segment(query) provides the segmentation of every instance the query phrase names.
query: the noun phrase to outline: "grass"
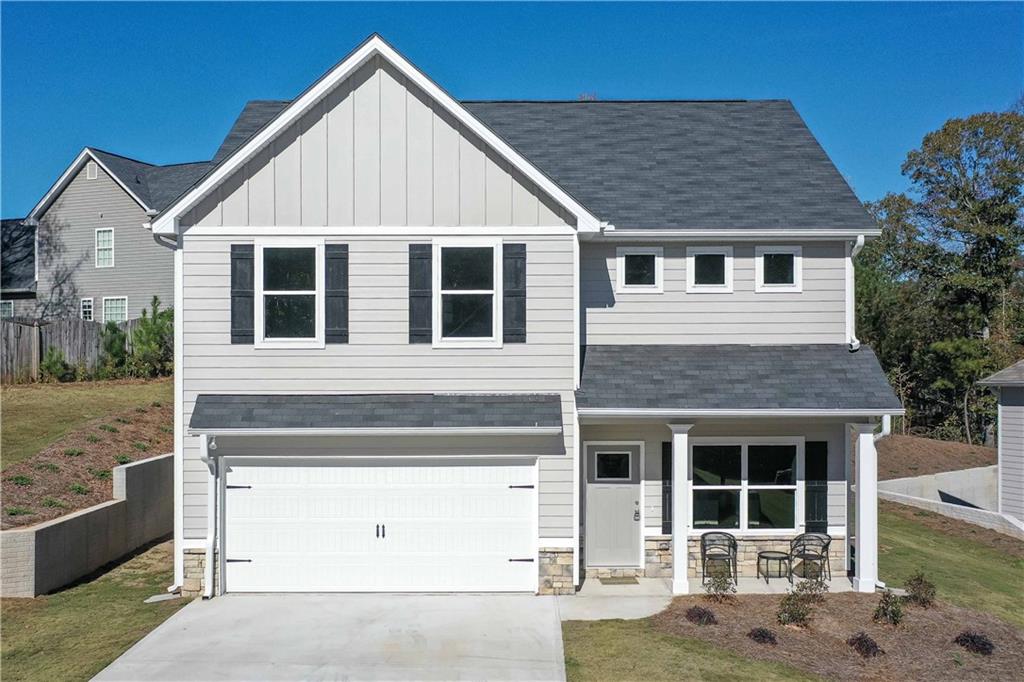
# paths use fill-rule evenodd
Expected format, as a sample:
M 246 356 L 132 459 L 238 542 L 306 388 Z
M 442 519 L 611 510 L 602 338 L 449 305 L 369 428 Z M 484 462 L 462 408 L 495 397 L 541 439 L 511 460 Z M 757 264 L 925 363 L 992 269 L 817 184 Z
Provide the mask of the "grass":
M 143 604 L 144 598 L 163 593 L 172 580 L 171 542 L 166 542 L 150 548 L 89 582 L 53 594 L 32 599 L 1 599 L 3 627 L 2 667 L 4 680 L 88 680 L 150 631 L 188 602 L 182 599 L 150 604 Z
M 779 664 L 756 661 L 739 656 L 721 648 L 697 640 L 678 637 L 657 631 L 645 620 L 606 620 L 602 621 L 566 621 L 562 626 L 566 663 L 566 677 L 571 682 L 590 680 L 683 680 L 689 679 L 718 680 L 756 679 L 760 681 L 775 680 L 803 680 L 816 679 L 794 668 Z
M 960 606 L 990 613 L 1020 627 L 1024 627 L 1024 560 L 997 550 L 985 543 L 940 532 L 924 523 L 917 523 L 903 514 L 897 514 L 883 507 L 879 513 L 880 577 L 887 585 L 899 586 L 919 569 L 937 586 L 937 598 Z M 925 520 L 931 512 L 914 510 L 913 515 Z
M 36 384 L 3 386 L 2 396 L 4 425 L 0 436 L 1 468 L 25 459 L 59 438 L 80 428 L 87 422 L 107 414 L 150 404 L 155 401 L 171 402 L 173 395 L 173 382 L 170 378 L 152 381 L 86 382 L 66 384 Z

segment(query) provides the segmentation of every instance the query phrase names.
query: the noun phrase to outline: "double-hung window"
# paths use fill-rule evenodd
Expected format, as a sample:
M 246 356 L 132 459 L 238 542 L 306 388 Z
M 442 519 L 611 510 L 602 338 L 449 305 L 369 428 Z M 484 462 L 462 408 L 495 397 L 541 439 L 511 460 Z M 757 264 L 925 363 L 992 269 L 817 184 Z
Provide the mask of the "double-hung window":
M 694 439 L 691 449 L 692 505 L 692 529 L 697 532 L 717 529 L 747 531 L 796 530 L 802 517 L 803 499 L 800 493 L 804 443 L 802 438 L 770 438 L 743 440 L 722 438 Z
M 127 321 L 127 297 L 103 297 L 103 322 L 122 322 Z
M 733 248 L 728 246 L 701 246 L 687 248 L 686 266 L 687 292 L 692 293 L 731 293 L 733 289 Z
M 433 286 L 434 346 L 500 347 L 502 343 L 502 245 L 500 240 L 487 239 L 483 240 L 439 240 L 434 242 L 434 281 Z
M 95 230 L 95 267 L 99 268 L 114 267 L 114 232 L 112 228 L 101 228 Z
M 80 316 L 82 320 L 89 321 L 93 321 L 94 317 L 93 308 L 93 298 L 89 297 L 80 299 Z
M 759 293 L 782 292 L 802 292 L 802 248 L 798 246 L 760 246 L 755 248 L 755 291 Z
M 314 240 L 277 241 L 268 240 L 255 244 L 255 341 L 257 346 L 272 347 L 324 347 L 324 288 L 323 279 L 324 247 L 322 241 Z

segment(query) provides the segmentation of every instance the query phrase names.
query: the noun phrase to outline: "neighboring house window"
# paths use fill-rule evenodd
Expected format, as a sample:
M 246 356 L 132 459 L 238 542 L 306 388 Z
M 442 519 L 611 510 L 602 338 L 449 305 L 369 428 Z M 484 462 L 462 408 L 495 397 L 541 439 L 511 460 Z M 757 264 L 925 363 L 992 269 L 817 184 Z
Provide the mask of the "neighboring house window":
M 484 240 L 434 241 L 435 264 L 434 273 L 434 345 L 487 346 L 499 347 L 502 342 L 502 308 L 501 304 L 502 258 L 501 240 Z
M 127 320 L 127 297 L 104 297 L 103 302 L 103 322 L 123 322 Z
M 663 247 L 619 247 L 616 252 L 616 291 L 622 293 L 663 293 Z
M 94 317 L 93 312 L 93 298 L 89 297 L 90 298 L 82 298 L 80 302 L 80 315 L 82 320 L 93 321 Z
M 771 292 L 802 292 L 802 248 L 798 246 L 764 246 L 755 248 L 755 290 L 760 293 Z
M 256 244 L 255 284 L 256 288 L 255 327 L 256 345 L 272 347 L 324 347 L 324 247 L 322 241 L 302 240 L 298 241 L 269 241 Z
M 97 179 L 98 175 L 98 168 L 96 162 L 92 161 L 89 161 L 86 167 L 88 180 L 93 180 Z
M 13 301 L 0 301 L 0 318 L 10 318 L 14 317 L 14 306 Z
M 803 502 L 798 490 L 802 485 L 800 478 L 803 440 L 767 439 L 742 442 L 715 438 L 713 442 L 694 442 L 691 452 L 693 509 L 692 529 L 699 532 L 717 529 L 731 529 L 745 531 L 795 530 Z
M 733 247 L 688 247 L 686 268 L 687 280 L 687 291 L 693 293 L 731 293 L 733 289 Z
M 595 457 L 595 481 L 619 481 L 631 479 L 631 454 L 628 450 L 624 452 L 596 452 Z
M 114 231 L 110 228 L 104 228 L 95 230 L 95 267 L 99 268 L 114 267 Z

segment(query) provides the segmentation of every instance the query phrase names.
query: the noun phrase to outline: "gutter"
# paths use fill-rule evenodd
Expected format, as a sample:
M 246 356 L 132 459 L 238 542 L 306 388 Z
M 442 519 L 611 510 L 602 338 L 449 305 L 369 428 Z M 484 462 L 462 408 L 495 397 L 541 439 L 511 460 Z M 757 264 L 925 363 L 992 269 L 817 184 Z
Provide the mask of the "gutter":
M 581 417 L 628 417 L 662 419 L 697 417 L 721 417 L 725 418 L 740 417 L 883 417 L 887 415 L 902 415 L 906 412 L 903 408 L 885 409 L 874 408 L 856 409 L 747 409 L 734 410 L 700 409 L 643 409 L 621 408 L 592 408 L 580 407 L 577 412 Z
M 229 428 L 218 429 L 205 427 L 188 428 L 187 433 L 192 436 L 204 434 L 211 436 L 338 436 L 371 435 L 423 436 L 444 435 L 491 436 L 536 436 L 559 435 L 563 432 L 560 425 L 550 427 L 494 427 L 406 428 L 383 427 L 379 428 L 242 428 L 235 429 Z
M 701 241 L 711 239 L 726 239 L 732 241 L 814 241 L 859 240 L 863 238 L 879 236 L 881 231 L 854 231 L 837 229 L 801 230 L 786 231 L 766 229 L 726 229 L 718 230 L 696 229 L 618 229 L 611 225 L 602 228 L 601 233 L 585 236 L 581 235 L 581 239 L 619 242 L 656 240 L 663 241 Z

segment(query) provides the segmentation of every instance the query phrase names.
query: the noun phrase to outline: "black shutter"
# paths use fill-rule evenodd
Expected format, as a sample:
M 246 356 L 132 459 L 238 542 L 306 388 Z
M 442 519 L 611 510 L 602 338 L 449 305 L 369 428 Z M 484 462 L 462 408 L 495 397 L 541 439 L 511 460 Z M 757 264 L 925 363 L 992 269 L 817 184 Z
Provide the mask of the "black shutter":
M 503 249 L 503 339 L 504 343 L 526 343 L 526 244 L 504 244 Z
M 828 525 L 828 482 L 827 478 L 828 460 L 828 444 L 824 441 L 810 441 L 805 444 L 805 528 L 807 532 L 827 533 Z
M 432 244 L 409 244 L 409 343 L 432 343 Z
M 348 327 L 349 309 L 348 300 L 349 260 L 347 244 L 327 244 L 325 248 L 325 308 L 326 344 L 341 344 L 348 343 Z
M 672 503 L 672 487 L 673 483 L 672 476 L 672 441 L 666 441 L 662 443 L 662 534 L 669 535 L 672 533 L 672 518 L 673 514 Z
M 231 322 L 230 331 L 232 344 L 254 344 L 254 246 L 250 244 L 231 244 Z

